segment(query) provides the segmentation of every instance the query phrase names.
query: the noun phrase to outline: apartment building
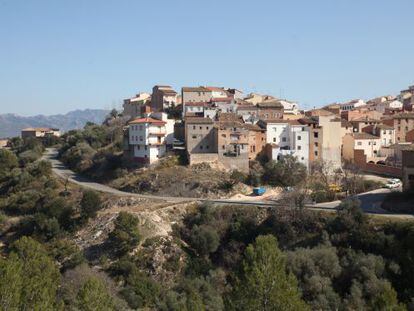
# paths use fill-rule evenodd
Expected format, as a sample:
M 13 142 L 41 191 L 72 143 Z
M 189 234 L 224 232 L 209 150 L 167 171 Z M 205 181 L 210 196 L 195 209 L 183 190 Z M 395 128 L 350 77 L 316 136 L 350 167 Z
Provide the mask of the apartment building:
M 129 123 L 129 133 L 128 138 L 131 154 L 134 160 L 137 162 L 145 164 L 151 164 L 157 161 L 166 154 L 166 139 L 167 134 L 166 127 L 166 122 L 161 120 L 150 117 L 136 118 Z
M 58 137 L 60 136 L 60 130 L 56 128 L 26 128 L 21 130 L 21 136 L 23 139 L 28 138 L 40 138 L 49 137 L 53 136 Z
M 171 86 L 165 85 L 155 85 L 153 88 L 151 98 L 151 107 L 152 111 L 156 112 L 160 112 L 170 107 L 176 106 L 177 104 L 177 99 L 178 95 L 176 91 L 173 90 Z
M 363 150 L 364 154 L 367 158 L 368 162 L 375 158 L 379 157 L 379 151 L 381 147 L 381 141 L 380 137 L 376 136 L 367 133 L 361 132 L 363 133 L 354 133 L 345 135 L 343 139 L 343 159 L 353 162 L 354 160 L 354 150 Z
M 141 117 L 142 115 L 143 107 L 151 101 L 151 95 L 148 93 L 138 93 L 136 96 L 128 99 L 125 99 L 123 105 L 123 115 L 128 117 L 133 118 Z
M 392 116 L 393 122 L 393 126 L 395 130 L 396 142 L 403 142 L 407 141 L 407 133 L 408 133 L 414 129 L 414 113 L 409 112 L 411 113 L 402 113 Z

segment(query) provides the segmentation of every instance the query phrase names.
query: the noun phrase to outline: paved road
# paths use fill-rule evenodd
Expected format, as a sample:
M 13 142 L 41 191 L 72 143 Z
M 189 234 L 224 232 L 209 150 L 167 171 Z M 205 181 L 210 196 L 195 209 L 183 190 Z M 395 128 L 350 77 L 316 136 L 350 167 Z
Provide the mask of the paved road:
M 387 195 L 393 190 L 384 189 L 378 189 L 356 195 L 356 197 L 361 203 L 361 207 L 365 212 L 375 214 L 391 214 L 385 210 L 381 208 L 382 203 Z M 331 202 L 321 203 L 313 205 L 316 207 L 327 208 L 336 209 L 341 202 L 341 201 L 333 201 Z M 395 191 L 401 191 L 399 190 L 394 190 Z
M 248 205 L 268 207 L 276 206 L 280 205 L 274 202 L 254 201 L 244 201 L 228 199 L 208 199 L 184 197 L 167 197 L 152 195 L 147 195 L 121 191 L 99 183 L 93 182 L 65 167 L 61 161 L 57 159 L 57 151 L 51 147 L 44 154 L 43 159 L 51 162 L 53 172 L 58 176 L 71 182 L 79 185 L 83 187 L 98 191 L 120 196 L 125 196 L 149 199 L 154 200 L 163 200 L 172 203 L 179 203 L 195 201 L 210 202 L 220 204 L 229 204 Z M 385 197 L 391 191 L 387 189 L 379 189 L 376 190 L 357 195 L 357 197 L 361 202 L 361 208 L 367 213 L 381 215 L 391 217 L 414 218 L 412 215 L 402 215 L 392 214 L 382 209 L 381 204 Z M 331 202 L 323 203 L 305 206 L 308 208 L 323 210 L 335 210 L 339 205 L 341 201 L 335 201 Z

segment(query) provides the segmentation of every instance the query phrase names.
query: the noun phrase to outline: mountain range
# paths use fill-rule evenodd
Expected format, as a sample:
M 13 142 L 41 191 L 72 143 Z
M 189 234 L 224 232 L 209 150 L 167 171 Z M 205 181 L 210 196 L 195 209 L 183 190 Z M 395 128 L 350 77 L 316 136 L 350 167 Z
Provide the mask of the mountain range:
M 59 128 L 62 132 L 74 129 L 82 128 L 88 121 L 99 124 L 103 122 L 109 111 L 101 109 L 88 109 L 84 110 L 77 110 L 69 112 L 65 114 L 49 115 L 50 116 L 40 115 L 26 117 L 13 114 L 0 114 L 0 138 L 19 136 L 21 129 L 31 127 L 46 127 Z

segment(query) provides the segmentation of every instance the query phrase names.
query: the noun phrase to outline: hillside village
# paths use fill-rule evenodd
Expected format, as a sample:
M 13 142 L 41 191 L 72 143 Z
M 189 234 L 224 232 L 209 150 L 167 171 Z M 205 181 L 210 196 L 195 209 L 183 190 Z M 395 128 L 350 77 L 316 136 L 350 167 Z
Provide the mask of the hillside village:
M 183 87 L 180 93 L 165 85 L 155 85 L 151 93 L 139 93 L 134 97 L 124 100 L 123 115 L 130 119 L 125 130 L 124 155 L 134 162 L 144 164 L 152 164 L 168 154 L 185 150 L 190 165 L 201 163 L 206 163 L 224 170 L 249 172 L 249 162 L 263 156 L 268 160 L 278 161 L 287 155 L 292 155 L 308 169 L 315 162 L 322 161 L 329 164 L 333 171 L 341 167 L 344 162 L 351 163 L 363 171 L 396 177 L 405 179 L 406 188 L 413 187 L 414 119 L 414 85 L 402 91 L 396 96 L 383 96 L 365 101 L 358 99 L 343 103 L 337 103 L 306 111 L 302 110 L 296 102 L 267 95 L 253 93 L 244 95 L 239 89 L 206 86 L 192 87 Z

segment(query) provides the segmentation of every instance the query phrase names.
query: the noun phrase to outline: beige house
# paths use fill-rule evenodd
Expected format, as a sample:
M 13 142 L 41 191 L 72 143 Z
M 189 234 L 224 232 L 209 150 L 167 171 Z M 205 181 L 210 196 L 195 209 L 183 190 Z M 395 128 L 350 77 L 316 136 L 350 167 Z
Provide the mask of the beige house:
M 128 99 L 125 99 L 123 105 L 123 115 L 125 116 L 129 116 L 130 118 L 134 118 L 141 117 L 143 108 L 149 101 L 150 103 L 151 95 L 148 93 L 138 93 L 136 96 Z
M 60 136 L 60 132 L 59 129 L 53 128 L 26 128 L 21 131 L 21 136 L 23 139 L 28 138 L 40 138 L 53 136 L 58 137 Z
M 156 112 L 160 112 L 170 107 L 178 105 L 177 104 L 177 92 L 174 91 L 171 86 L 163 85 L 157 85 L 153 87 L 153 89 L 151 97 L 151 105 L 152 111 Z
M 210 118 L 196 117 L 187 117 L 185 120 L 185 133 L 186 149 L 189 154 L 198 153 L 217 153 L 217 131 L 214 126 L 214 122 Z
M 185 107 L 187 103 L 207 103 L 211 101 L 212 97 L 212 91 L 204 87 L 200 86 L 201 87 L 183 87 L 182 90 L 182 96 L 183 114 L 183 118 L 186 114 L 186 109 Z
M 374 158 L 378 157 L 381 144 L 381 138 L 367 133 L 354 133 L 352 134 L 347 134 L 343 139 L 343 158 L 348 161 L 354 162 L 354 150 L 362 150 L 367 158 L 367 162 Z
M 3 148 L 7 147 L 8 143 L 8 139 L 0 139 L 0 148 Z

